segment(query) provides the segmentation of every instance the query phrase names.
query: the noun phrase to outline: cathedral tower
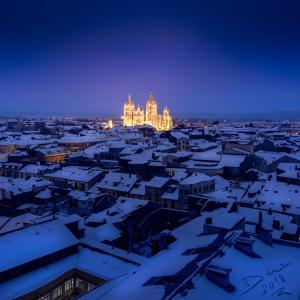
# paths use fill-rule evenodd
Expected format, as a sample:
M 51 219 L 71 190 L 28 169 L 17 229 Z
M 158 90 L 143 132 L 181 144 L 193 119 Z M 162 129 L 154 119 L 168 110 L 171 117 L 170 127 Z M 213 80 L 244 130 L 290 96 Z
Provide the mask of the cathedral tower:
M 146 104 L 146 111 L 138 106 L 135 110 L 135 106 L 129 94 L 128 99 L 124 105 L 123 116 L 123 125 L 125 126 L 148 125 L 152 126 L 158 130 L 168 130 L 172 128 L 173 124 L 172 118 L 169 111 L 167 107 L 164 108 L 162 116 L 158 114 L 158 107 L 157 103 L 154 98 L 152 93 L 150 93 L 149 97 Z
M 135 107 L 130 95 L 131 94 L 129 94 L 127 102 L 124 105 L 123 121 L 123 125 L 126 126 L 134 126 L 133 122 L 133 118 L 135 110 Z
M 157 109 L 157 104 L 153 96 L 152 91 L 149 96 L 148 100 L 146 104 L 146 123 L 155 127 L 155 123 L 157 122 L 157 114 L 158 116 Z

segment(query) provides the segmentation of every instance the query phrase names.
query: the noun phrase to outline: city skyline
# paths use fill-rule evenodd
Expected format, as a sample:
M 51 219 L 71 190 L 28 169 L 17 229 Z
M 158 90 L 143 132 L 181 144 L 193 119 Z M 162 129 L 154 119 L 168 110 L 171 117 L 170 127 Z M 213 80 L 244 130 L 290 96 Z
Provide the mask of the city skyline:
M 299 96 L 300 92 L 300 61 L 299 57 L 300 43 L 298 10 L 300 6 L 297 2 L 273 1 L 233 1 L 226 3 L 215 1 L 208 3 L 201 1 L 189 1 L 183 6 L 179 1 L 146 3 L 133 1 L 129 3 L 115 2 L 90 1 L 88 5 L 82 1 L 65 1 L 61 3 L 54 1 L 29 1 L 25 2 L 3 4 L 1 9 L 0 88 L 0 116 L 16 116 L 21 115 L 40 116 L 121 116 L 120 108 L 129 93 L 139 102 L 151 91 L 166 105 L 172 109 L 174 116 L 189 116 L 194 117 L 208 114 L 220 116 L 253 114 L 258 115 L 284 111 L 293 113 L 300 112 Z
M 300 204 L 300 2 L 281 0 L 151 0 L 109 0 L 12 0 L 0 2 L 0 300 L 199 300 L 236 300 L 269 299 L 300 300 Z

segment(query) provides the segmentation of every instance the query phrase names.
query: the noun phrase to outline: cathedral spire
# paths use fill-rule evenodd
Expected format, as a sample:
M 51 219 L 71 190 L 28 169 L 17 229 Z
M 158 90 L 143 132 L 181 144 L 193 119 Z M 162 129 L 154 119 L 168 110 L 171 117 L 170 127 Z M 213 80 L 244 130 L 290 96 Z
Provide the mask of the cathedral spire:
M 150 92 L 150 96 L 149 94 L 148 102 L 153 102 L 151 103 L 155 102 L 155 100 L 153 96 L 153 92 L 151 90 Z
M 130 93 L 129 92 L 127 103 L 131 105 L 133 104 Z

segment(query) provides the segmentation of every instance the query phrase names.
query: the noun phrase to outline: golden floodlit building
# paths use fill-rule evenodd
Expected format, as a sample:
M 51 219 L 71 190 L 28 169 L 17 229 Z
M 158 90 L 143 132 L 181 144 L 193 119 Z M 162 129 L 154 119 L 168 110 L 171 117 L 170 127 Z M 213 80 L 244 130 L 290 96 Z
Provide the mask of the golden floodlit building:
M 158 110 L 157 103 L 151 92 L 146 104 L 146 110 L 139 107 L 135 108 L 135 106 L 129 94 L 128 99 L 124 106 L 123 121 L 123 125 L 125 126 L 148 125 L 150 125 L 156 128 L 156 130 L 170 130 L 173 126 L 173 121 L 169 111 L 167 107 L 164 108 L 162 115 L 158 115 Z

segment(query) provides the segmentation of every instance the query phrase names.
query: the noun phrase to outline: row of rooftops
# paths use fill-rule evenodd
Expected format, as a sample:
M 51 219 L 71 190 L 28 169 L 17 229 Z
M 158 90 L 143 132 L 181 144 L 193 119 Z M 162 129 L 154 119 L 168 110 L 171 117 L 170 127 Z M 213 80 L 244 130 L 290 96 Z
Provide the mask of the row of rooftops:
M 37 164 L 7 161 L 4 154 L 3 166 L 9 169 L 20 168 L 24 172 L 34 175 L 47 168 L 49 172 L 39 174 L 40 178 L 18 178 L 0 177 L 1 191 L 6 190 L 15 195 L 38 188 L 37 198 L 51 201 L 55 180 L 83 182 L 95 181 L 92 187 L 84 191 L 69 186 L 65 199 L 86 202 L 103 196 L 104 190 L 112 190 L 126 195 L 115 199 L 109 206 L 97 211 L 92 211 L 84 217 L 76 216 L 63 217 L 58 213 L 54 221 L 51 214 L 38 212 L 39 205 L 26 203 L 17 207 L 21 211 L 31 211 L 14 217 L 0 216 L 0 243 L 4 260 L 0 266 L 0 273 L 15 267 L 66 248 L 75 246 L 79 251 L 48 266 L 37 269 L 0 285 L 0 294 L 7 299 L 15 298 L 46 284 L 71 268 L 86 270 L 110 282 L 84 295 L 81 299 L 140 299 L 142 294 L 144 298 L 161 299 L 197 299 L 203 294 L 208 299 L 260 299 L 264 294 L 270 296 L 280 289 L 288 296 L 300 294 L 295 274 L 300 271 L 298 247 L 300 206 L 298 202 L 298 170 L 300 162 L 299 150 L 300 140 L 296 132 L 300 132 L 298 124 L 284 127 L 279 124 L 255 123 L 253 128 L 239 124 L 210 124 L 205 128 L 176 128 L 170 132 L 155 133 L 147 137 L 137 128 L 114 127 L 108 130 L 100 130 L 91 125 L 83 130 L 79 122 L 61 126 L 62 136 L 43 135 L 31 132 L 20 134 L 1 133 L 0 146 L 12 145 L 19 147 L 7 157 L 15 159 L 33 150 L 46 154 L 68 152 L 69 163 L 62 164 Z M 142 255 L 144 248 L 138 253 L 120 248 L 118 242 L 129 232 L 124 231 L 125 222 L 132 220 L 142 228 L 153 215 L 152 221 L 161 216 L 158 211 L 167 208 L 157 208 L 160 204 L 145 200 L 148 188 L 163 190 L 160 199 L 179 200 L 179 188 L 203 182 L 214 182 L 214 189 L 195 193 L 196 204 L 203 209 L 197 217 L 189 220 L 185 219 L 185 224 L 159 233 L 160 243 L 167 237 L 172 237 L 173 241 L 156 255 Z M 218 171 L 229 168 L 235 171 L 243 166 L 250 157 L 259 160 L 259 164 L 249 164 L 247 171 L 257 173 L 257 179 L 241 179 L 244 174 L 239 173 L 231 180 Z M 77 239 L 65 225 L 68 218 L 80 222 L 80 228 L 84 230 L 84 237 Z M 269 273 L 282 267 L 284 279 L 277 288 L 262 289 L 262 284 L 277 284 L 276 277 Z M 146 178 L 136 172 L 139 166 L 147 171 L 152 167 L 164 169 L 165 175 L 152 175 Z M 262 283 L 249 290 L 251 276 L 263 276 Z M 82 156 L 91 164 L 87 166 L 73 161 Z M 100 167 L 102 161 L 113 164 L 115 169 Z M 82 148 L 69 149 L 69 144 L 84 144 Z M 229 154 L 222 149 L 222 144 L 229 144 Z M 65 201 L 57 208 L 66 212 Z M 176 209 L 170 209 L 173 214 L 183 213 Z M 129 164 L 130 172 L 125 170 L 123 165 Z M 133 199 L 127 196 L 141 196 L 141 199 Z M 139 246 L 152 242 L 146 239 Z M 79 134 L 70 134 L 70 130 L 76 130 Z M 187 140 L 186 144 L 176 143 L 181 140 Z

